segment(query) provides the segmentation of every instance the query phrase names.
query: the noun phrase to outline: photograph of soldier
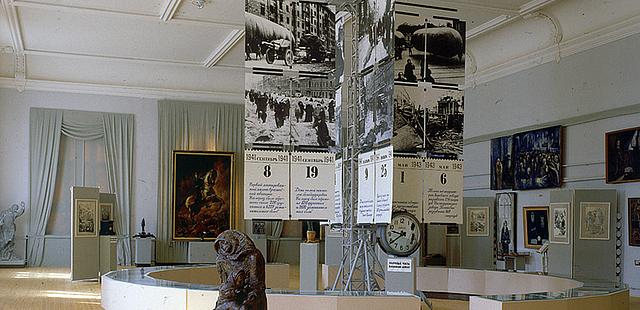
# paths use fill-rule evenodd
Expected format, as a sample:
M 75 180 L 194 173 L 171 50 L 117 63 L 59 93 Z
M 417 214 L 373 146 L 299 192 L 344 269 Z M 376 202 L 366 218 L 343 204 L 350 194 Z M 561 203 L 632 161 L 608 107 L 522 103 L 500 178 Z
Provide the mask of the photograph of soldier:
M 494 190 L 513 189 L 513 180 L 512 147 L 512 137 L 510 136 L 491 139 L 491 189 Z
M 426 100 L 424 87 L 395 85 L 394 98 L 394 129 L 392 142 L 395 152 L 409 152 L 413 153 L 424 148 L 425 136 L 425 122 Z
M 363 77 L 361 87 L 361 93 L 359 101 L 360 117 L 358 124 L 359 126 L 360 143 L 361 149 L 365 152 L 372 149 L 375 146 L 391 140 L 393 135 L 393 105 L 394 87 L 393 83 L 387 83 L 392 80 L 393 70 L 393 61 L 388 61 L 387 63 L 372 71 Z
M 607 183 L 617 183 L 634 182 L 640 180 L 640 127 L 611 132 L 606 134 L 606 179 Z
M 522 190 L 531 189 L 553 188 L 561 186 L 561 127 L 557 126 L 513 135 L 514 184 L 514 189 Z
M 393 55 L 394 49 L 393 31 L 394 19 L 394 0 L 366 0 L 360 3 L 359 10 L 359 26 L 358 47 L 359 59 L 358 70 L 362 71 L 370 67 L 379 62 L 384 62 Z
M 335 41 L 335 19 L 336 15 L 335 6 L 317 3 L 288 0 L 245 0 L 245 66 L 251 68 L 271 68 L 320 73 L 328 73 L 335 69 L 336 48 Z
M 422 48 L 414 46 L 414 33 L 418 33 L 425 28 L 425 18 L 414 12 L 415 8 L 405 9 L 404 6 L 399 5 L 396 11 L 395 44 L 395 81 L 416 83 L 417 81 L 434 82 L 432 77 L 425 75 L 425 68 L 426 55 L 423 39 Z
M 328 147 L 335 145 L 335 90 L 333 86 L 333 79 L 300 77 L 294 78 L 270 75 L 247 74 L 245 81 L 245 144 L 263 144 L 304 145 Z

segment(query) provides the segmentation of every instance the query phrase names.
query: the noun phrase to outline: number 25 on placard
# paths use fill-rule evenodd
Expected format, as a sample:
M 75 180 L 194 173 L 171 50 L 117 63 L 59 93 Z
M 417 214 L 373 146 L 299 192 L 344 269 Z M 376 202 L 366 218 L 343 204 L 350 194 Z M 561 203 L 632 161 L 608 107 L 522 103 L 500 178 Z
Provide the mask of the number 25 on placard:
M 381 167 L 381 176 L 382 178 L 387 177 L 388 173 L 387 166 L 387 164 L 382 164 Z

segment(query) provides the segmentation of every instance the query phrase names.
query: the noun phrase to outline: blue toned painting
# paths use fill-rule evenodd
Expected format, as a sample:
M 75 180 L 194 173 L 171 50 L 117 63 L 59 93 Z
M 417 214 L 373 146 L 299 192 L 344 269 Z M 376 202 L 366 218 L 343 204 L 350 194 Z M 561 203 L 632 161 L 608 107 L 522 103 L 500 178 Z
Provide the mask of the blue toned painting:
M 514 188 L 520 190 L 550 188 L 560 187 L 561 181 L 561 170 L 562 158 L 561 147 L 562 143 L 561 134 L 561 127 L 557 126 L 513 135 L 514 180 Z
M 502 137 L 491 140 L 491 189 L 494 190 L 513 189 L 513 178 L 512 146 L 512 136 Z

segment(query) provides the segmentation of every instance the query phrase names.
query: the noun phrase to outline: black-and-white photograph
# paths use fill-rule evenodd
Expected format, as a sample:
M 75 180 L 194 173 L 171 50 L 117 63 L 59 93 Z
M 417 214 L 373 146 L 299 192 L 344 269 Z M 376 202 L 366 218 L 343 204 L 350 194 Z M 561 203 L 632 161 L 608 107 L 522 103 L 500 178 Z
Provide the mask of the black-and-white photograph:
M 397 8 L 396 13 L 395 42 L 395 73 L 394 80 L 402 82 L 408 82 L 415 83 L 419 81 L 427 81 L 425 75 L 426 64 L 425 41 L 418 42 L 419 35 L 414 38 L 414 33 L 424 30 L 425 26 L 424 17 L 417 13 L 408 11 L 413 11 L 413 9 L 404 11 Z M 413 44 L 422 44 L 422 48 L 419 48 Z M 427 82 L 434 82 L 432 79 Z
M 432 155 L 456 155 L 459 160 L 462 156 L 463 146 L 464 110 L 464 92 L 455 88 L 450 88 L 439 86 L 433 86 L 426 89 L 425 100 L 426 104 L 425 115 L 425 149 Z
M 504 256 L 517 252 L 516 235 L 516 201 L 516 193 L 498 193 L 496 196 L 496 231 L 499 235 L 496 239 L 497 258 L 500 260 L 504 260 Z
M 394 96 L 394 129 L 392 142 L 395 152 L 409 152 L 413 153 L 424 148 L 425 136 L 425 113 L 426 109 L 425 94 L 424 87 L 395 85 Z
M 336 11 L 335 6 L 317 3 L 288 0 L 245 0 L 245 26 L 246 30 L 245 39 L 245 66 L 251 68 L 270 68 L 319 73 L 328 73 L 335 69 L 336 48 L 335 43 L 335 19 Z
M 335 135 L 335 144 L 331 151 L 337 154 L 335 156 L 340 156 L 342 141 L 341 129 L 342 125 L 341 121 L 342 121 L 341 117 L 342 99 L 342 93 L 343 89 L 341 87 L 336 90 L 335 95 L 335 121 L 334 125 Z
M 327 147 L 335 145 L 335 90 L 333 86 L 333 79 L 329 79 L 302 77 L 294 78 L 271 75 L 247 74 L 245 80 L 245 143 L 250 144 L 262 144 L 305 145 Z
M 363 71 L 378 62 L 384 61 L 393 55 L 394 47 L 394 35 L 394 0 L 368 0 L 361 2 L 360 7 L 358 46 L 359 59 L 358 70 Z
M 390 61 L 385 64 L 372 71 L 362 79 L 361 92 L 359 102 L 360 116 L 359 125 L 360 143 L 361 149 L 365 152 L 372 149 L 373 147 L 391 139 L 393 135 L 393 106 L 394 84 L 387 82 L 392 80 L 393 70 L 393 61 Z
M 345 71 L 345 20 L 351 15 L 341 10 L 336 16 L 335 34 L 336 38 L 336 62 L 335 60 L 336 68 L 335 76 L 338 85 L 344 83 Z
M 415 32 L 413 36 L 414 42 L 414 46 L 419 49 L 423 46 L 419 43 L 424 42 L 426 36 L 426 55 L 427 63 L 425 67 L 425 81 L 433 81 L 437 83 L 461 85 L 465 84 L 465 65 L 466 23 L 457 19 L 433 16 L 426 18 L 426 29 L 422 29 Z

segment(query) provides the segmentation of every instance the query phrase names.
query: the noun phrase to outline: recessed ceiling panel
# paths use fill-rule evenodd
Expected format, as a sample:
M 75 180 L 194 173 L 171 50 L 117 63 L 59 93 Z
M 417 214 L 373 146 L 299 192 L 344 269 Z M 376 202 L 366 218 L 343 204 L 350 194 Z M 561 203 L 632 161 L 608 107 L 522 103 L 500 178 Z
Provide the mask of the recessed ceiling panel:
M 4 10 L 0 7 L 0 48 L 4 46 L 12 46 L 12 41 L 10 32 L 8 19 L 6 15 Z
M 235 24 L 244 25 L 244 0 L 214 0 L 206 1 L 205 6 L 200 10 L 193 5 L 191 0 L 183 0 L 173 18 L 180 19 L 192 19 Z
M 35 50 L 110 56 L 183 61 L 181 62 L 203 62 L 206 58 L 221 42 L 229 33 L 231 29 L 225 28 L 221 29 L 213 25 L 205 25 L 189 23 L 166 23 L 159 20 L 144 18 L 134 18 L 125 16 L 98 14 L 76 14 L 63 11 L 56 11 L 31 8 L 20 8 L 18 12 L 23 29 L 25 46 L 26 50 Z
M 29 0 L 29 3 L 49 4 L 51 5 L 78 8 L 86 8 L 116 12 L 121 12 L 151 15 L 160 15 L 160 12 L 166 0 Z M 19 5 L 21 0 L 13 0 Z

